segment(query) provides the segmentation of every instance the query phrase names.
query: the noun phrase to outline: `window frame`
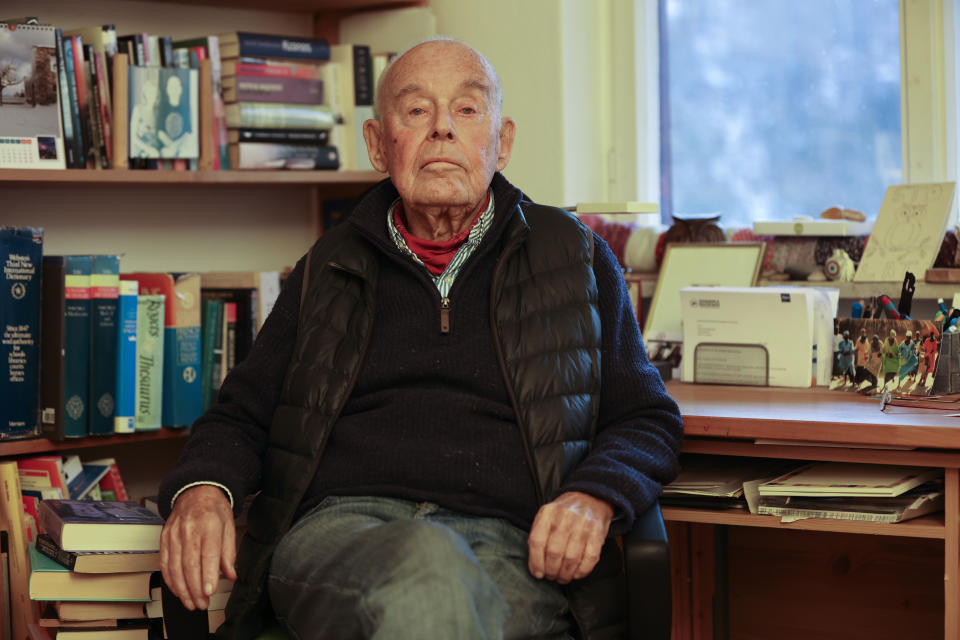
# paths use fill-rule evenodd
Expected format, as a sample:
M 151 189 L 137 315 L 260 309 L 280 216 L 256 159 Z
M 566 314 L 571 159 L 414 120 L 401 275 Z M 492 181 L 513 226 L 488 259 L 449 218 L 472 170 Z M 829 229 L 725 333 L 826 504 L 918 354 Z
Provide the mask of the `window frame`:
M 958 180 L 958 132 L 960 128 L 960 102 L 958 98 L 960 71 L 956 61 L 960 36 L 960 0 L 899 0 L 901 79 L 901 149 L 904 184 Z M 615 99 L 614 129 L 635 134 L 624 137 L 628 144 L 614 145 L 611 157 L 611 196 L 661 203 L 659 31 L 660 0 L 634 0 L 625 3 L 613 2 L 611 14 L 611 45 L 614 56 L 634 61 L 630 85 L 635 90 Z M 956 224 L 959 198 L 955 197 L 949 224 Z M 622 70 L 620 78 L 614 78 L 613 87 L 626 78 Z M 669 213 L 661 206 L 666 223 Z

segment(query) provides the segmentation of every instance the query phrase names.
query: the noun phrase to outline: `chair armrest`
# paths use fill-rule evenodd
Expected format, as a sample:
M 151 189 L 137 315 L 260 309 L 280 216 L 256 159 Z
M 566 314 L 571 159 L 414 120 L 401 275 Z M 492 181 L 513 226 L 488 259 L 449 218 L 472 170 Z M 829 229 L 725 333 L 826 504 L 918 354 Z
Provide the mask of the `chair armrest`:
M 659 503 L 655 502 L 649 509 L 637 517 L 631 530 L 623 538 L 627 583 L 627 596 L 629 637 L 633 639 L 658 640 L 669 640 L 672 632 L 672 595 L 669 545 Z

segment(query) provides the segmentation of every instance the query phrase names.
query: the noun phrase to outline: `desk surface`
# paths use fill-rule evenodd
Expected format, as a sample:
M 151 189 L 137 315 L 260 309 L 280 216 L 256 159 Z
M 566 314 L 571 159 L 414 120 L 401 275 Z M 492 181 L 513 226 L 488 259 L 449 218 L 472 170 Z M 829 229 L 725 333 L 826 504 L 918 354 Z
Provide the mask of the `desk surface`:
M 881 413 L 879 400 L 854 393 L 828 390 L 824 388 L 800 389 L 794 388 L 709 385 L 669 381 L 666 388 L 679 404 L 687 436 L 749 439 L 766 438 L 783 440 L 899 447 L 910 447 L 960 450 L 960 417 L 951 417 L 946 414 L 960 412 L 956 410 L 927 409 L 907 406 L 890 406 Z

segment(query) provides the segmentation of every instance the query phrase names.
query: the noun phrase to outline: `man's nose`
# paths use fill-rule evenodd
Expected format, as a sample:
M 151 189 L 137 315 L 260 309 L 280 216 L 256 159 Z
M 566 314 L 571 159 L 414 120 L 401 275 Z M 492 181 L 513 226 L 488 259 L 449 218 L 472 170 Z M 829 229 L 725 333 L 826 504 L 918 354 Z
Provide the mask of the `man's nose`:
M 440 109 L 435 120 L 431 138 L 435 140 L 454 140 L 455 132 L 451 116 Z

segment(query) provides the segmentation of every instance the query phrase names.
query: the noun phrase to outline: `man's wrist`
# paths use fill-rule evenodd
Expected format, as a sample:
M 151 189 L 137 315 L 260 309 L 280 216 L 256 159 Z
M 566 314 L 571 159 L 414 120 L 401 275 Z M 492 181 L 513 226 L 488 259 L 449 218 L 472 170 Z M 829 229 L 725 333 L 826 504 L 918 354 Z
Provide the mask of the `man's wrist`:
M 232 495 L 227 487 L 219 483 L 212 481 L 198 481 L 186 485 L 178 490 L 171 499 L 170 508 L 173 509 L 178 498 L 183 492 L 194 487 L 206 485 L 217 487 L 222 490 L 229 501 L 232 510 L 234 506 L 234 500 Z

